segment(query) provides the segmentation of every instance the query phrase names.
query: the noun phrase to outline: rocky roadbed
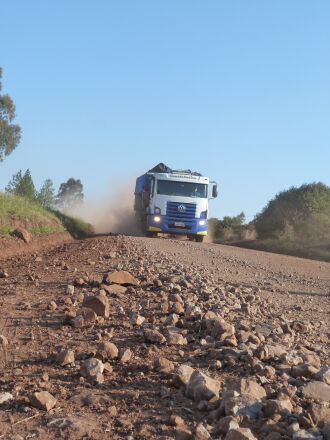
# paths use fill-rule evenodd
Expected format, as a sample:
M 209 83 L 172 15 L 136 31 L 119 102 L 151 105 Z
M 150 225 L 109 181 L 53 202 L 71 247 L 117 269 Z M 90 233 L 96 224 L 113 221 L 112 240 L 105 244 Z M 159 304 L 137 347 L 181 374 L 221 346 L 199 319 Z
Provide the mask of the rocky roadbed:
M 158 239 L 154 240 L 119 236 L 96 238 L 65 244 L 55 249 L 0 261 L 0 439 L 160 439 L 229 440 L 330 439 L 330 329 L 329 264 L 219 246 Z

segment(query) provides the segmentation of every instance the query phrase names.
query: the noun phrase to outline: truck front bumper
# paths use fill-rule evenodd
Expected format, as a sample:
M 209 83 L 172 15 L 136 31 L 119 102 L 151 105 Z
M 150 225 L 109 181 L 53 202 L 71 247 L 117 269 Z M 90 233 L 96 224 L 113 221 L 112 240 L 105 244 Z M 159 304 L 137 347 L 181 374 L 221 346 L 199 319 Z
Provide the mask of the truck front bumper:
M 207 219 L 201 219 L 197 218 L 189 219 L 182 219 L 178 222 L 174 222 L 165 215 L 147 215 L 147 231 L 152 232 L 159 232 L 173 234 L 203 235 L 206 236 L 208 229 L 208 223 Z M 199 224 L 202 222 L 203 224 Z

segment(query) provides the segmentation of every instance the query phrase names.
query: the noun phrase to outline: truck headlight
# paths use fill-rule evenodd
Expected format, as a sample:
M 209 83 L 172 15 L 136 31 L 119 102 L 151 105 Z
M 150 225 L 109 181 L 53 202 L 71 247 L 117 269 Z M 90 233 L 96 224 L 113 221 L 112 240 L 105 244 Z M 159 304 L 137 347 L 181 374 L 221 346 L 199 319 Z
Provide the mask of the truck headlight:
M 155 207 L 154 209 L 154 213 L 157 214 L 161 214 L 161 209 L 159 207 Z
M 155 222 L 157 223 L 161 221 L 161 217 L 159 216 L 154 216 L 154 222 Z
M 199 223 L 200 226 L 205 226 L 206 222 L 206 220 L 200 220 Z

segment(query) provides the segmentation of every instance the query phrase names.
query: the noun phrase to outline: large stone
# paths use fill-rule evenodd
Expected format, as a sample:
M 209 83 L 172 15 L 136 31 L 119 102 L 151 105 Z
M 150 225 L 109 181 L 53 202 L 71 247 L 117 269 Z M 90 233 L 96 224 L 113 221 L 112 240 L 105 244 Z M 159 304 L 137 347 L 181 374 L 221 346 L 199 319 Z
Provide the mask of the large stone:
M 224 398 L 221 403 L 221 408 L 225 408 L 224 409 L 226 416 L 241 416 L 250 419 L 256 419 L 261 411 L 262 407 L 262 402 L 258 400 L 253 400 L 246 396 L 237 396 L 235 397 Z
M 127 289 L 127 287 L 117 284 L 105 285 L 107 284 L 102 284 L 101 287 L 103 289 L 111 296 L 120 297 L 126 293 Z
M 30 243 L 32 240 L 32 236 L 26 229 L 22 228 L 17 228 L 12 232 L 12 236 L 13 235 L 24 241 L 26 243 Z
M 73 364 L 75 360 L 75 356 L 74 351 L 64 349 L 60 351 L 57 357 L 57 363 L 62 366 L 67 366 L 65 365 Z
M 0 335 L 0 345 L 2 345 L 4 347 L 8 346 L 9 343 L 7 338 L 3 335 Z
M 293 432 L 292 440 L 323 440 L 323 437 L 320 432 L 306 431 L 308 430 L 301 429 L 294 433 Z
M 47 391 L 40 391 L 42 392 L 37 392 L 33 394 L 30 398 L 31 405 L 37 408 L 42 410 L 49 411 L 56 406 L 57 399 L 53 396 Z
M 103 341 L 105 342 L 101 342 L 98 346 L 97 357 L 98 357 L 103 361 L 105 361 L 115 359 L 118 357 L 119 350 L 115 344 L 107 341 Z
M 108 318 L 110 313 L 109 312 L 109 301 L 107 297 L 105 295 L 99 294 L 100 295 L 92 296 L 86 296 L 83 302 L 83 307 L 89 308 L 93 310 L 96 314 L 97 315 L 106 318 Z
M 151 329 L 145 329 L 144 332 L 144 337 L 147 342 L 154 343 L 158 343 L 162 344 L 166 342 L 166 339 L 163 334 L 158 331 L 159 330 Z
M 168 345 L 187 345 L 187 339 L 177 332 L 168 332 L 168 334 L 166 340 Z
M 228 323 L 222 318 L 216 315 L 212 312 L 207 312 L 204 317 L 204 324 L 206 328 L 208 334 L 212 335 L 215 338 L 225 339 L 227 337 L 233 336 L 235 333 L 235 329 L 233 325 Z
M 145 322 L 146 318 L 139 314 L 135 313 L 134 312 L 131 316 L 131 321 L 133 325 L 140 326 Z
M 172 305 L 171 309 L 172 313 L 174 313 L 178 315 L 180 315 L 184 314 L 184 308 L 182 304 L 180 302 L 177 301 Z
M 291 370 L 291 375 L 295 378 L 303 377 L 310 378 L 314 378 L 318 372 L 319 370 L 313 366 L 309 364 L 298 364 L 300 365 L 293 366 Z
M 104 281 L 109 284 L 129 285 L 138 286 L 140 283 L 138 279 L 137 279 L 127 271 L 115 271 L 107 274 Z
M 78 328 L 83 328 L 83 327 L 92 325 L 97 319 L 97 314 L 92 309 L 88 308 L 82 308 L 77 316 L 74 317 L 70 319 L 70 323 L 73 327 Z
M 268 344 L 266 344 L 257 348 L 255 355 L 261 360 L 266 360 L 275 358 L 279 358 L 287 353 L 287 348 L 284 346 L 278 344 L 274 345 Z
M 216 380 L 196 370 L 191 376 L 186 388 L 186 392 L 187 396 L 193 399 L 198 402 L 202 400 L 206 400 L 207 401 L 214 397 L 219 398 L 220 383 Z
M 212 440 L 211 436 L 207 429 L 204 427 L 202 423 L 199 423 L 196 427 L 193 436 L 193 440 Z
M 1 394 L 0 392 L 0 405 L 9 401 L 13 399 L 13 395 L 10 393 L 6 392 L 2 392 Z
M 231 385 L 229 385 L 228 389 L 237 391 L 240 395 L 245 396 L 246 396 L 251 400 L 259 400 L 265 397 L 266 397 L 266 392 L 264 388 L 255 381 L 251 379 L 248 379 L 244 378 L 239 380 L 234 381 Z
M 274 416 L 275 414 L 279 414 L 283 415 L 292 413 L 293 407 L 291 401 L 288 399 L 285 399 L 281 400 L 267 400 L 263 409 L 265 416 L 270 418 Z
M 103 376 L 104 366 L 103 362 L 96 358 L 90 358 L 83 363 L 80 369 L 80 374 L 87 379 L 87 380 L 96 382 L 101 383 L 103 382 Z
M 330 407 L 325 404 L 317 404 L 313 403 L 309 408 L 309 412 L 314 422 L 317 426 L 321 426 L 325 423 L 329 423 L 330 425 Z
M 239 426 L 236 418 L 232 416 L 227 416 L 222 418 L 217 422 L 217 423 L 214 429 L 215 434 L 227 434 L 227 432 L 231 429 L 235 429 L 239 428 Z
M 318 369 L 320 369 L 321 365 L 321 361 L 319 357 L 316 353 L 310 351 L 306 351 L 302 353 L 302 356 L 305 362 L 305 363 L 309 364 Z
M 122 350 L 120 354 L 120 361 L 122 364 L 129 363 L 133 355 L 133 352 L 128 348 L 129 349 Z
M 158 357 L 160 358 L 155 359 L 154 364 L 154 369 L 159 372 L 167 374 L 172 372 L 175 368 L 174 363 L 169 360 L 163 357 Z
M 330 385 L 320 381 L 312 381 L 305 386 L 302 391 L 303 395 L 308 398 L 321 401 L 330 402 Z
M 59 428 L 63 434 L 66 430 L 65 437 L 68 438 L 81 439 L 88 438 L 92 438 L 93 425 L 92 425 L 91 421 L 86 418 L 82 416 L 78 417 L 74 417 L 70 416 L 70 417 L 59 417 L 52 419 L 48 422 L 47 427 L 50 429 L 54 428 L 58 430 Z
M 187 385 L 192 375 L 195 371 L 191 366 L 183 364 L 175 372 L 173 377 L 173 381 L 175 385 L 179 387 L 183 385 Z
M 316 378 L 317 380 L 325 382 L 325 383 L 330 385 L 330 367 L 324 367 L 317 373 Z
M 225 440 L 257 440 L 255 436 L 253 434 L 250 429 L 246 428 L 235 428 L 229 430 L 225 438 Z

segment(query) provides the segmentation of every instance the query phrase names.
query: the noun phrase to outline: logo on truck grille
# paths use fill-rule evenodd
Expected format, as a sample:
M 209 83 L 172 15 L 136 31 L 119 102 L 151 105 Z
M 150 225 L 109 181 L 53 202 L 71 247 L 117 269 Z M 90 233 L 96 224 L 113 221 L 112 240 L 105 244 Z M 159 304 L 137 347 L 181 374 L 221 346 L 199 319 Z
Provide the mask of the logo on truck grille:
M 179 204 L 177 208 L 178 212 L 183 213 L 186 211 L 186 207 L 185 206 L 181 204 L 180 206 Z

